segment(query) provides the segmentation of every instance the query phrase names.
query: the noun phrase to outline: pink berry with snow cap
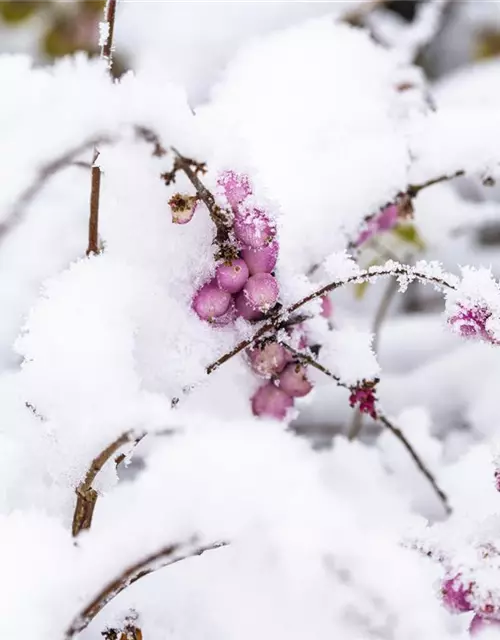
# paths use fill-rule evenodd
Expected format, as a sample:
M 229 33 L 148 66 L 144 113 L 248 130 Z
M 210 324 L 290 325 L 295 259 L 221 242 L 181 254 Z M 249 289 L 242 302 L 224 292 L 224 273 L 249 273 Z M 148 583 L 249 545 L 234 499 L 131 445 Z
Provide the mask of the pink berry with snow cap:
M 274 269 L 277 261 L 278 253 L 278 245 L 276 240 L 265 246 L 256 249 L 249 247 L 242 248 L 241 256 L 247 264 L 250 275 L 254 275 L 258 273 L 271 273 Z
M 279 287 L 277 281 L 271 274 L 265 273 L 260 273 L 250 276 L 244 287 L 243 291 L 249 305 L 254 308 L 264 312 L 268 311 L 277 301 L 279 293 Z
M 229 170 L 222 173 L 217 180 L 219 186 L 221 186 L 230 205 L 235 210 L 241 202 L 247 198 L 252 192 L 252 191 L 249 179 L 245 174 L 239 174 L 231 170 Z
M 279 378 L 279 386 L 284 392 L 293 397 L 302 397 L 308 394 L 312 390 L 312 385 L 307 377 L 307 371 L 305 367 L 296 363 L 291 363 L 284 369 Z
M 237 238 L 243 243 L 249 247 L 255 249 L 264 247 L 271 242 L 275 235 L 275 228 L 268 217 L 263 210 L 255 208 L 248 208 L 236 213 L 234 220 L 234 231 Z
M 252 398 L 252 410 L 254 415 L 273 418 L 277 420 L 283 420 L 286 416 L 289 410 L 293 405 L 293 399 L 282 390 L 277 387 L 272 383 L 268 383 L 258 389 Z
M 472 584 L 465 586 L 461 578 L 461 574 L 454 575 L 454 577 L 444 580 L 442 584 L 441 591 L 443 603 L 450 611 L 458 613 L 471 611 L 472 607 L 470 603 Z
M 216 272 L 216 277 L 218 285 L 221 289 L 232 294 L 239 292 L 243 288 L 249 277 L 249 271 L 246 262 L 241 259 L 235 259 L 229 264 L 223 264 L 218 266 Z
M 256 347 L 248 350 L 247 352 L 252 369 L 260 376 L 267 377 L 280 373 L 284 368 L 288 361 L 288 352 L 283 346 L 276 342 L 266 343 L 262 348 Z
M 215 279 L 212 280 L 200 288 L 193 298 L 193 309 L 201 319 L 210 321 L 221 316 L 227 312 L 231 302 L 231 296 L 228 292 L 224 291 L 219 288 Z

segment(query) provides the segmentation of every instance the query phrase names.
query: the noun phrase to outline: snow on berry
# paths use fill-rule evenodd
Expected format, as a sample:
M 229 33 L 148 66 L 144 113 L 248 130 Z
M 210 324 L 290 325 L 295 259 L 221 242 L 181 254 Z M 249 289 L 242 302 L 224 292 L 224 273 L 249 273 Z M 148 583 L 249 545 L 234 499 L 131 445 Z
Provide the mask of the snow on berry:
M 221 289 L 232 294 L 239 292 L 243 288 L 249 277 L 249 271 L 246 262 L 242 259 L 237 259 L 228 264 L 225 263 L 218 266 L 216 270 L 216 277 L 218 285 Z
M 255 416 L 266 416 L 280 420 L 284 420 L 289 410 L 293 405 L 293 398 L 276 386 L 271 381 L 258 389 L 252 398 L 252 410 Z
M 465 585 L 464 584 L 459 573 L 453 577 L 444 580 L 441 589 L 443 603 L 450 611 L 458 613 L 470 611 L 472 610 L 471 599 L 471 591 L 472 583 Z
M 257 374 L 264 377 L 268 377 L 280 373 L 284 368 L 288 361 L 288 352 L 283 346 L 276 342 L 269 342 L 262 346 L 256 346 L 246 351 L 252 368 Z
M 236 213 L 234 221 L 234 229 L 236 237 L 245 245 L 255 249 L 264 247 L 271 242 L 274 237 L 276 232 L 274 224 L 263 210 L 255 207 L 241 209 Z
M 498 284 L 493 278 L 491 271 L 483 268 L 479 269 L 464 267 L 462 271 L 462 278 L 456 289 L 446 292 L 446 312 L 447 322 L 454 332 L 465 338 L 479 339 L 495 345 L 500 344 L 500 288 Z
M 498 634 L 500 634 L 500 620 L 493 619 L 484 617 L 479 614 L 475 614 L 470 623 L 469 630 L 471 636 L 481 636 L 486 635 L 485 632 L 490 631 L 496 630 L 497 632 L 494 637 L 498 637 Z
M 226 198 L 235 212 L 238 207 L 252 192 L 250 181 L 247 175 L 237 173 L 231 170 L 229 170 L 224 172 L 218 177 L 217 182 L 222 189 Z
M 259 248 L 244 247 L 241 252 L 241 256 L 245 261 L 248 267 L 249 273 L 254 276 L 257 273 L 271 273 L 274 269 L 277 261 L 278 253 L 278 245 L 275 240 L 267 245 Z

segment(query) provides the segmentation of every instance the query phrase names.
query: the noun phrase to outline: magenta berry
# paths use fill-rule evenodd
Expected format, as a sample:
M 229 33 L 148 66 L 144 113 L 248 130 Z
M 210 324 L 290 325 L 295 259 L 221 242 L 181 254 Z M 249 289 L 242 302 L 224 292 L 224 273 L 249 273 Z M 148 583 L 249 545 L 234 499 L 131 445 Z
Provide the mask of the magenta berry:
M 470 624 L 469 628 L 469 632 L 471 636 L 479 635 L 484 631 L 490 628 L 496 628 L 500 630 L 500 620 L 495 619 L 491 618 L 485 618 L 479 614 L 475 614 Z
M 186 224 L 192 219 L 199 199 L 195 196 L 185 195 L 178 193 L 172 196 L 169 202 L 172 214 L 172 221 L 177 224 Z
M 271 274 L 263 273 L 259 273 L 249 277 L 244 287 L 243 291 L 249 305 L 254 308 L 264 312 L 268 311 L 277 301 L 279 293 L 279 287 L 277 281 Z
M 441 591 L 443 603 L 450 611 L 459 613 L 471 611 L 472 607 L 470 603 L 471 591 L 472 584 L 465 586 L 461 579 L 461 575 L 459 574 L 451 578 L 444 580 L 442 584 Z
M 250 305 L 243 291 L 236 295 L 235 301 L 235 305 L 237 314 L 247 320 L 258 320 L 263 318 L 263 313 L 259 310 Z
M 293 399 L 281 389 L 270 382 L 259 388 L 252 398 L 252 410 L 255 416 L 263 416 L 273 418 L 279 420 L 283 420 L 286 416 L 288 411 L 293 405 Z
M 498 342 L 488 330 L 486 326 L 487 320 L 491 317 L 492 313 L 486 306 L 476 306 L 469 308 L 465 308 L 462 304 L 458 304 L 456 313 L 450 317 L 448 321 L 455 331 L 465 338 L 479 338 L 484 340 L 493 344 L 498 344 Z
M 234 231 L 237 238 L 243 243 L 249 247 L 254 249 L 261 248 L 270 243 L 275 234 L 275 230 L 268 216 L 260 209 L 254 208 L 250 208 L 237 213 L 234 220 Z
M 321 316 L 322 316 L 328 319 L 332 316 L 333 310 L 333 306 L 330 298 L 328 294 L 325 294 L 325 295 L 321 297 Z
M 241 259 L 237 259 L 228 264 L 223 264 L 218 266 L 216 272 L 216 277 L 218 285 L 221 289 L 232 294 L 239 292 L 243 288 L 249 277 L 249 271 L 246 262 Z
M 312 385 L 308 379 L 306 373 L 306 367 L 296 363 L 291 363 L 284 369 L 279 378 L 279 388 L 292 397 L 302 397 L 308 394 L 312 390 Z
M 219 177 L 217 182 L 223 189 L 227 199 L 232 208 L 236 209 L 240 203 L 248 197 L 252 192 L 248 176 L 230 170 L 222 173 Z
M 267 377 L 280 373 L 284 368 L 288 362 L 288 352 L 283 346 L 276 342 L 265 344 L 262 348 L 256 347 L 248 350 L 247 352 L 252 369 L 260 376 Z
M 227 292 L 220 289 L 214 278 L 198 290 L 193 299 L 193 309 L 201 319 L 210 321 L 221 316 L 227 312 L 231 302 L 231 295 Z
M 231 299 L 228 309 L 225 313 L 220 316 L 214 317 L 211 321 L 214 325 L 219 327 L 228 325 L 233 322 L 236 318 L 238 314 L 236 310 L 235 304 L 233 299 Z
M 362 413 L 366 413 L 371 416 L 374 420 L 377 419 L 376 406 L 376 399 L 374 385 L 369 383 L 363 383 L 365 384 L 352 388 L 349 401 L 351 407 L 355 407 L 357 405 L 360 412 Z
M 386 207 L 368 221 L 365 228 L 361 233 L 356 243 L 357 246 L 359 246 L 380 232 L 387 231 L 393 228 L 398 223 L 399 211 L 397 205 L 391 204 Z
M 258 273 L 271 273 L 274 269 L 277 261 L 278 251 L 278 245 L 276 241 L 274 241 L 269 244 L 260 248 L 254 249 L 250 247 L 242 248 L 241 255 L 247 264 L 250 275 L 254 275 Z

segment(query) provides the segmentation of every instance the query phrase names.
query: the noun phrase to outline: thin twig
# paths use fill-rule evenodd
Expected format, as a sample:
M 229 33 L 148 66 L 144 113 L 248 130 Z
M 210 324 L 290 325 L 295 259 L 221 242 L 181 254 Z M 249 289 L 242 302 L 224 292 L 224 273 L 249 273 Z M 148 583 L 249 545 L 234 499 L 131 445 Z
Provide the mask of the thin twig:
M 271 331 L 275 332 L 282 322 L 286 320 L 290 315 L 309 302 L 345 285 L 378 278 L 384 276 L 407 276 L 414 280 L 418 280 L 435 284 L 444 288 L 455 289 L 454 285 L 435 276 L 430 276 L 413 268 L 409 265 L 399 264 L 390 268 L 375 266 L 371 267 L 345 279 L 331 282 L 296 302 L 289 307 L 279 311 L 265 322 L 251 337 L 240 342 L 231 350 L 220 357 L 207 367 L 207 374 L 211 374 L 220 366 Z
M 97 491 L 92 486 L 94 480 L 103 467 L 119 449 L 128 443 L 133 443 L 137 444 L 144 436 L 144 434 L 137 434 L 132 431 L 127 431 L 121 435 L 99 453 L 97 457 L 93 459 L 87 471 L 84 479 L 79 485 L 76 490 L 77 499 L 74 511 L 72 525 L 72 534 L 75 538 L 82 530 L 90 528 L 98 495 Z
M 67 168 L 75 164 L 75 159 L 83 153 L 91 149 L 97 144 L 103 144 L 110 141 L 106 138 L 103 137 L 99 138 L 92 138 L 83 142 L 62 154 L 46 164 L 41 166 L 33 182 L 18 196 L 5 220 L 0 223 L 0 241 L 22 221 L 27 208 L 43 189 L 48 181 L 55 175 Z
M 129 586 L 141 578 L 160 569 L 186 559 L 199 556 L 208 551 L 218 549 L 228 545 L 228 542 L 222 541 L 196 547 L 195 542 L 192 540 L 186 543 L 175 543 L 165 546 L 130 566 L 103 588 L 83 610 L 73 620 L 66 633 L 66 640 L 69 640 L 86 628 L 96 616 L 108 603 Z
M 392 423 L 388 417 L 380 410 L 379 406 L 377 406 L 376 413 L 376 419 L 395 435 L 406 449 L 416 464 L 419 469 L 429 482 L 442 503 L 447 514 L 452 513 L 450 508 L 447 496 L 438 485 L 436 479 L 419 456 L 402 431 Z M 338 386 L 349 390 L 352 388 L 342 381 L 340 377 L 335 375 L 331 371 L 307 354 L 297 351 L 285 343 L 280 343 L 297 358 L 303 362 L 308 364 L 334 380 Z
M 96 255 L 100 252 L 99 243 L 99 210 L 101 171 L 100 167 L 96 164 L 99 154 L 99 149 L 95 144 L 92 163 L 91 179 L 90 208 L 87 255 Z M 107 0 L 104 12 L 105 23 L 107 30 L 106 36 L 101 49 L 100 57 L 107 62 L 108 70 L 110 74 L 112 66 L 113 38 L 115 22 L 117 0 Z

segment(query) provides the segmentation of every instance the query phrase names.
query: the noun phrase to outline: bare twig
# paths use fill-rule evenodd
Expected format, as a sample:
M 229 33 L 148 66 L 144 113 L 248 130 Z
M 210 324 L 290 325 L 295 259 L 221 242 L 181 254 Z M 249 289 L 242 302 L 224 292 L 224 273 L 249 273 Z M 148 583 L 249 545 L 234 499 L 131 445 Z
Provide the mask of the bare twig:
M 83 610 L 73 620 L 66 633 L 66 640 L 70 639 L 87 627 L 100 611 L 114 598 L 129 586 L 141 578 L 162 568 L 176 563 L 186 559 L 201 555 L 205 552 L 227 546 L 228 542 L 222 541 L 200 546 L 195 546 L 196 542 L 192 540 L 186 543 L 176 543 L 170 544 L 142 559 L 130 566 L 103 588 Z
M 75 159 L 83 153 L 90 150 L 97 144 L 103 144 L 110 140 L 102 137 L 100 138 L 92 138 L 81 143 L 57 157 L 53 160 L 41 166 L 33 182 L 18 196 L 5 220 L 0 223 L 0 241 L 5 237 L 7 233 L 17 226 L 22 220 L 25 212 L 27 208 L 43 189 L 48 181 L 55 175 L 67 168 L 75 164 Z
M 446 495 L 438 485 L 436 480 L 401 430 L 391 422 L 389 418 L 377 406 L 376 415 L 376 419 L 394 434 L 400 441 L 412 458 L 419 469 L 429 482 L 442 503 L 447 514 L 451 513 L 451 509 Z M 299 360 L 317 369 L 335 381 L 338 386 L 349 390 L 352 388 L 345 383 L 328 369 L 309 355 L 296 350 L 282 342 L 281 344 L 295 356 Z
M 281 310 L 263 323 L 253 336 L 240 342 L 231 350 L 223 355 L 207 367 L 207 374 L 213 373 L 217 368 L 264 336 L 267 332 L 276 332 L 280 326 L 290 315 L 309 302 L 345 285 L 375 279 L 382 276 L 407 276 L 412 279 L 435 284 L 444 288 L 455 289 L 454 285 L 437 277 L 429 275 L 414 269 L 410 265 L 398 264 L 389 268 L 376 266 L 360 271 L 356 274 L 345 279 L 331 282 L 296 302 L 287 308 Z
M 119 449 L 128 443 L 133 443 L 137 444 L 144 436 L 144 434 L 137 435 L 132 431 L 127 431 L 121 435 L 103 450 L 99 454 L 92 462 L 86 474 L 84 479 L 76 489 L 76 493 L 77 499 L 73 516 L 72 529 L 72 535 L 76 537 L 82 530 L 90 528 L 92 522 L 93 514 L 98 495 L 97 491 L 92 486 L 93 482 L 98 474 L 104 466 Z
M 99 242 L 99 206 L 100 194 L 101 172 L 100 167 L 96 164 L 99 154 L 98 146 L 95 144 L 92 163 L 91 176 L 90 210 L 89 223 L 87 255 L 96 254 L 100 253 Z M 107 0 L 104 11 L 105 23 L 107 31 L 106 36 L 102 45 L 100 57 L 107 62 L 109 72 L 111 75 L 113 44 L 113 38 L 115 22 L 117 0 Z

